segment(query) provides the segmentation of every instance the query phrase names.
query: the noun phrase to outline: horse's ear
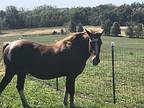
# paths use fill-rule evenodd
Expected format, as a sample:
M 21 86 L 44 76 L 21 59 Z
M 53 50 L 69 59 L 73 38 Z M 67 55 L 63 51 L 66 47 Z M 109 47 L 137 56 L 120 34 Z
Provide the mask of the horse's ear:
M 101 37 L 104 32 L 104 30 L 101 31 L 103 32 L 97 33 L 99 38 L 100 37 Z
M 92 39 L 92 33 L 90 32 L 86 29 L 85 30 L 87 34 L 88 34 L 91 39 Z
M 86 32 L 90 37 L 91 33 L 92 32 L 90 32 L 86 29 L 85 30 Z
M 104 28 L 100 34 L 102 35 L 104 32 Z

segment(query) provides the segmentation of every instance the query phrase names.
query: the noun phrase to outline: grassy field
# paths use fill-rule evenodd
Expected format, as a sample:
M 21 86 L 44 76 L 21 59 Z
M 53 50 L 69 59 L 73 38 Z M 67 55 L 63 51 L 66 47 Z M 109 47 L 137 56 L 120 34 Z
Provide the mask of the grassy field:
M 76 108 L 133 108 L 144 108 L 144 61 L 144 39 L 133 39 L 116 37 L 111 37 L 103 36 L 102 38 L 103 42 L 101 54 L 101 63 L 97 67 L 93 67 L 88 59 L 87 65 L 83 73 L 77 78 L 76 83 L 76 89 L 75 100 Z M 65 78 L 59 78 L 59 91 L 56 92 L 55 79 L 46 81 L 39 80 L 32 77 L 28 76 L 26 81 L 25 88 L 25 93 L 28 100 L 31 105 L 35 108 L 63 108 L 63 98 L 64 94 Z M 15 87 L 16 85 L 16 75 L 11 83 L 7 87 L 0 97 L 0 108 L 22 108 L 19 95 Z M 49 44 L 57 40 L 64 38 L 66 36 L 54 35 L 49 35 L 40 36 L 42 35 L 32 36 L 28 36 L 23 37 L 18 35 L 16 36 L 8 36 L 0 37 L 0 52 L 2 47 L 2 43 L 5 41 L 10 41 L 22 38 L 38 42 Z M 116 60 L 115 61 L 116 83 L 116 104 L 113 104 L 112 91 L 112 84 L 111 61 L 111 41 L 115 42 L 115 56 Z M 3 68 L 1 65 L 0 69 L 0 73 L 3 73 Z M 2 77 L 0 75 L 0 80 Z

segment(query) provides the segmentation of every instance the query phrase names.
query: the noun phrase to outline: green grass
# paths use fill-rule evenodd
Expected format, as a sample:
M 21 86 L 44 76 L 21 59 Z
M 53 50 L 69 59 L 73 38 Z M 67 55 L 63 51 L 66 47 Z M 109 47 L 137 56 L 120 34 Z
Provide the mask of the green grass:
M 88 60 L 86 67 L 83 73 L 77 78 L 76 82 L 76 86 L 75 103 L 78 108 L 124 108 L 122 107 L 131 108 L 143 108 L 144 106 L 144 49 L 144 39 L 133 39 L 116 37 L 102 37 L 103 43 L 101 53 L 101 62 L 98 66 L 94 67 L 90 62 L 90 60 Z M 31 77 L 27 77 L 25 88 L 25 93 L 28 100 L 31 105 L 37 108 L 63 108 L 63 99 L 65 87 L 65 78 L 59 78 L 59 91 L 56 91 L 55 79 L 46 81 L 38 80 Z M 0 97 L 0 108 L 22 108 L 18 93 L 15 87 L 16 85 L 16 76 L 11 83 L 7 87 Z M 19 38 L 23 38 L 38 42 L 45 43 L 47 44 L 63 38 L 66 36 L 54 35 L 56 36 L 31 36 L 21 37 L 17 36 L 13 37 L 0 37 L 0 52 L 2 47 L 2 42 L 15 40 Z M 116 104 L 113 104 L 112 91 L 112 83 L 111 60 L 111 41 L 115 42 L 115 71 L 116 77 Z M 0 80 L 3 77 L 1 76 Z

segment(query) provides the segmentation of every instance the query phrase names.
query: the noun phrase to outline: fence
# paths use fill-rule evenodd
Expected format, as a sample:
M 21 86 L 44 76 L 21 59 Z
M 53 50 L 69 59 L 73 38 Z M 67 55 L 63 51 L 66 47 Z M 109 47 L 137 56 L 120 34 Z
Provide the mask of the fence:
M 92 100 L 94 100 L 106 103 L 106 102 L 111 103 L 115 102 L 129 108 L 143 108 L 144 106 L 144 48 L 144 44 L 128 44 L 118 45 L 116 44 L 112 53 L 111 48 L 111 46 L 103 47 L 101 51 L 101 62 L 98 66 L 94 67 L 92 65 L 89 60 L 88 62 L 85 70 L 84 71 L 77 80 L 76 87 L 76 95 L 78 95 L 81 97 L 88 98 Z M 64 91 L 65 85 L 65 78 L 59 78 L 59 80 L 56 79 L 48 81 L 47 84 L 51 85 L 51 86 L 63 91 Z M 114 54 L 114 62 L 112 62 L 112 54 Z M 114 71 L 115 73 L 115 80 L 114 79 L 113 81 L 112 76 L 114 76 Z M 60 84 L 56 86 L 55 86 L 55 82 L 57 82 L 56 84 Z M 115 81 L 115 86 L 113 82 Z
M 109 49 L 111 48 L 105 48 L 102 53 L 102 57 L 101 59 L 103 60 L 101 64 L 102 65 L 98 67 L 100 68 L 104 68 L 102 67 L 108 68 L 105 70 L 109 71 L 108 73 L 112 72 L 111 73 L 112 75 L 109 74 L 108 76 L 114 76 L 114 71 L 113 69 L 115 69 L 115 80 L 110 79 L 112 80 L 110 81 L 115 81 L 115 85 L 113 82 L 113 89 L 111 94 L 113 95 L 112 97 L 114 98 L 114 102 L 121 104 L 127 107 L 133 107 L 140 108 L 144 107 L 144 48 L 144 44 L 143 44 L 137 43 L 139 44 L 126 44 L 116 45 L 112 54 L 114 53 L 114 64 L 114 68 L 111 68 L 112 70 L 109 69 L 111 63 L 112 63 L 110 59 L 112 58 L 113 59 L 110 54 L 111 51 Z M 105 71 L 104 70 L 100 70 L 103 71 Z
M 126 44 L 124 45 L 116 46 L 115 50 L 115 69 L 116 81 L 116 92 L 117 102 L 127 106 L 130 107 L 138 107 L 136 108 L 144 107 L 144 50 L 142 46 L 144 46 L 144 44 Z

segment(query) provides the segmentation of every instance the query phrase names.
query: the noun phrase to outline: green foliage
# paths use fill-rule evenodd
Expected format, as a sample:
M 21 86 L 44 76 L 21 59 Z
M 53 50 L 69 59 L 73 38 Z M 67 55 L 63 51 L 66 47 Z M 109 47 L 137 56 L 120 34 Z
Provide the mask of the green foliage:
M 133 27 L 132 26 L 128 26 L 128 27 L 125 32 L 128 37 L 133 37 L 134 35 Z
M 135 33 L 136 37 L 141 37 L 143 34 L 143 25 L 142 24 L 138 24 L 135 29 Z
M 6 9 L 6 23 L 7 27 L 11 29 L 11 28 L 15 29 L 18 28 L 22 28 L 20 27 L 24 26 L 20 17 L 19 12 L 16 8 L 15 6 L 8 6 Z
M 76 26 L 75 22 L 70 22 L 69 27 L 69 31 L 72 32 L 76 32 Z
M 134 3 L 130 5 L 123 4 L 125 5 L 117 6 L 115 6 L 111 4 L 101 5 L 94 7 L 87 7 L 67 8 L 58 8 L 50 6 L 45 5 L 37 7 L 32 10 L 26 10 L 22 8 L 20 9 L 18 9 L 14 6 L 8 6 L 5 11 L 0 11 L 0 24 L 2 28 L 3 29 L 7 28 L 11 29 L 18 28 L 23 28 L 42 27 L 62 26 L 65 24 L 71 21 L 76 24 L 76 25 L 80 23 L 84 26 L 87 25 L 91 25 L 100 26 L 102 22 L 104 25 L 106 22 L 106 27 L 107 29 L 107 22 L 109 26 L 109 20 L 113 22 L 119 22 L 121 26 L 122 25 L 127 25 L 125 24 L 131 22 L 135 24 L 141 23 L 144 24 L 144 4 L 142 3 Z M 109 27 L 106 31 L 106 34 L 109 35 Z
M 0 11 L 0 29 L 5 29 L 6 27 L 6 16 L 4 11 Z
M 112 36 L 117 36 L 122 33 L 121 32 L 120 26 L 118 22 L 114 22 L 111 28 L 110 33 Z
M 143 28 L 143 24 L 139 23 L 141 24 L 139 24 L 135 26 L 129 25 L 125 32 L 127 36 L 131 37 L 142 38 L 144 37 L 144 36 L 143 32 L 144 34 Z
M 106 35 L 110 35 L 110 30 L 112 25 L 112 21 L 109 19 L 107 19 L 102 25 L 103 30 L 104 28 L 104 32 Z
M 82 24 L 80 24 L 76 27 L 76 31 L 79 32 L 83 32 L 84 30 Z
M 122 5 L 117 8 L 116 7 L 115 13 L 116 13 L 118 17 L 118 21 L 120 24 L 121 25 L 126 25 L 126 23 L 130 21 L 132 12 L 133 12 L 131 6 L 129 5 L 123 4 L 125 5 Z

